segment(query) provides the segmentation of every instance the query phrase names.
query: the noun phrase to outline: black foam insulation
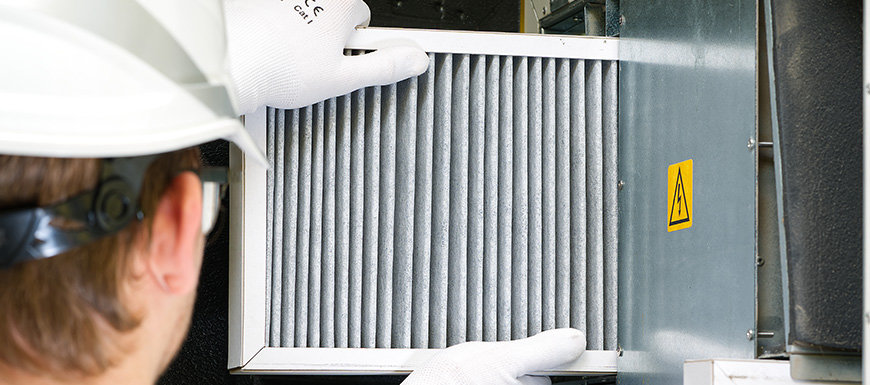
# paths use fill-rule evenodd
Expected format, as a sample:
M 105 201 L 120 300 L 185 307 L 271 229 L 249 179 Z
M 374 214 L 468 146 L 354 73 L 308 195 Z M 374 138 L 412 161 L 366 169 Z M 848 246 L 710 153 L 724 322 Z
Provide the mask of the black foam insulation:
M 860 1 L 844 0 L 806 1 L 798 0 L 772 1 L 773 31 L 773 59 L 777 98 L 776 102 L 781 154 L 789 300 L 789 326 L 788 344 L 813 349 L 833 351 L 859 351 L 862 339 L 862 68 L 862 7 Z

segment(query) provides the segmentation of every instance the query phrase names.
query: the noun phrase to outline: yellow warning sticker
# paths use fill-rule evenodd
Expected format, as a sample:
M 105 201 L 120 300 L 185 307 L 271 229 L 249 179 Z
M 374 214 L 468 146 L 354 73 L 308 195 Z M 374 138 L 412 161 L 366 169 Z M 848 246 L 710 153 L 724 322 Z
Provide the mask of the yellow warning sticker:
M 668 166 L 668 201 L 667 208 L 668 232 L 684 229 L 692 227 L 693 210 L 693 160 L 691 159 L 679 163 Z

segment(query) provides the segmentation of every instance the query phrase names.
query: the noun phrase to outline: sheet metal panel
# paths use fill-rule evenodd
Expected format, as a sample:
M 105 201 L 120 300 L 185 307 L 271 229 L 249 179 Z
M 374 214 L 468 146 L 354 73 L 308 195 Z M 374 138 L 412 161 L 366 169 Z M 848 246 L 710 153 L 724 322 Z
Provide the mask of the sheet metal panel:
M 619 174 L 625 185 L 619 194 L 619 280 L 618 339 L 624 352 L 619 361 L 619 384 L 672 384 L 681 382 L 683 360 L 704 357 L 752 359 L 754 355 L 754 343 L 746 338 L 746 331 L 754 327 L 755 277 L 756 155 L 746 145 L 756 134 L 756 2 L 739 0 L 730 2 L 624 2 L 621 9 L 626 21 L 621 31 L 619 82 Z M 668 233 L 667 228 L 667 166 L 693 158 L 694 172 L 693 227 Z

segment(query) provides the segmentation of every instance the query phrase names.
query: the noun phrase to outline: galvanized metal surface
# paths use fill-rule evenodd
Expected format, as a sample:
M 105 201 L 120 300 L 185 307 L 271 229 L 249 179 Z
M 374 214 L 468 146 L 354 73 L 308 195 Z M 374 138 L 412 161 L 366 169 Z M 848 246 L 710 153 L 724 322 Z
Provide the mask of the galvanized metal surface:
M 757 270 L 757 299 L 756 328 L 759 337 L 756 341 L 757 358 L 785 357 L 786 352 L 785 325 L 783 299 L 783 272 L 779 247 L 779 236 L 778 205 L 773 145 L 773 140 L 767 54 L 766 33 L 764 28 L 759 27 L 758 108 L 758 168 L 759 172 L 758 187 L 758 258 L 756 262 Z M 759 18 L 761 24 L 765 24 L 765 10 L 763 5 L 759 7 L 761 14 Z
M 682 384 L 686 385 L 707 384 L 741 384 L 790 385 L 834 385 L 843 383 L 830 381 L 802 381 L 794 379 L 792 375 L 794 368 L 787 360 L 740 360 L 718 359 L 707 359 L 705 360 L 690 360 L 685 363 L 684 370 L 684 379 Z
M 862 377 L 862 358 L 858 355 L 851 354 L 847 355 L 827 354 L 818 354 L 818 350 L 814 349 L 806 354 L 798 349 L 794 349 L 794 351 L 790 351 L 790 370 L 791 378 L 801 382 L 808 381 L 824 381 L 850 383 L 861 383 Z
M 589 2 L 584 0 L 579 1 L 561 2 L 564 4 L 551 3 L 551 12 L 541 16 L 539 23 L 543 32 L 549 34 L 568 34 L 581 35 L 586 33 L 585 25 L 586 23 L 584 11 Z
M 616 349 L 616 107 L 617 63 L 607 61 L 433 53 L 429 71 L 422 76 L 388 86 L 368 88 L 300 110 L 268 110 L 267 156 L 274 164 L 268 175 L 270 263 L 268 347 L 441 348 L 466 341 L 518 339 L 557 327 L 575 327 L 588 333 L 587 349 Z
M 619 361 L 619 384 L 672 384 L 681 382 L 683 360 L 709 357 L 754 358 L 754 342 L 746 339 L 746 331 L 754 327 L 756 153 L 747 149 L 748 139 L 756 137 L 755 116 L 756 5 L 752 1 L 664 2 L 621 2 L 625 23 L 621 30 L 619 160 L 620 178 L 625 182 L 619 198 L 619 344 L 625 351 Z M 689 159 L 694 159 L 693 227 L 667 233 L 667 166 Z
M 569 34 L 595 36 L 618 36 L 620 27 L 619 0 L 594 1 L 560 0 L 549 0 L 549 6 L 537 4 L 541 11 L 527 12 L 525 18 L 534 17 L 536 28 L 523 30 L 526 32 L 536 32 L 540 28 L 545 33 Z M 525 0 L 525 7 L 533 6 L 541 1 Z

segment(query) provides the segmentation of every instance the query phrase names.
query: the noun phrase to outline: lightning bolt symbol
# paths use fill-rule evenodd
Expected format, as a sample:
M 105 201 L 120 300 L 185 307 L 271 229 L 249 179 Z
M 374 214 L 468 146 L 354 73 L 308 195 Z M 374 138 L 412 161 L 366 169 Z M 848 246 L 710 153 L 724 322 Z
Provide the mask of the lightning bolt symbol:
M 678 192 L 677 195 L 677 201 L 678 211 L 678 215 L 681 215 L 681 202 L 682 196 L 680 192 Z

